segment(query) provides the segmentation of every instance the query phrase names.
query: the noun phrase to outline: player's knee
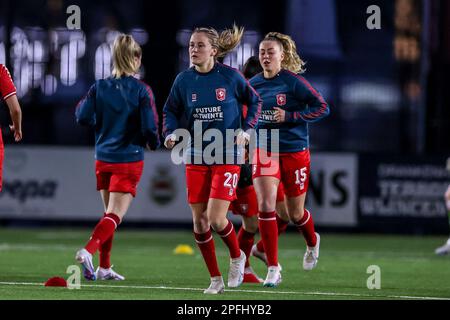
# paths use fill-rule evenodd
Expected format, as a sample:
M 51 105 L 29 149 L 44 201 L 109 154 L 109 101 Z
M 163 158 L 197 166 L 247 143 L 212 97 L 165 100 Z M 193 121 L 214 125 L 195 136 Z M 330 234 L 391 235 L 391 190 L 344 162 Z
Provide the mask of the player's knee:
M 207 210 L 207 218 L 209 223 L 213 228 L 214 230 L 219 231 L 226 227 L 228 223 L 228 220 L 226 215 L 228 211 L 223 211 L 219 209 L 215 210 Z
M 258 201 L 258 208 L 260 212 L 271 212 L 275 211 L 276 207 L 276 203 L 272 203 L 274 202 L 269 200 L 271 199 L 261 199 L 261 201 Z
M 304 208 L 302 207 L 290 207 L 288 210 L 289 219 L 294 222 L 298 221 L 302 219 L 304 215 Z
M 210 223 L 211 227 L 217 232 L 224 230 L 228 223 L 228 220 L 218 219 L 213 219 Z
M 286 206 L 284 202 L 279 202 L 276 207 L 276 211 L 279 217 L 285 221 L 288 221 L 289 219 L 289 217 Z
M 209 229 L 209 225 L 207 219 L 203 218 L 194 218 L 193 221 L 194 227 L 194 231 L 198 233 L 206 233 Z
M 216 232 L 220 232 L 222 230 L 227 226 L 228 222 L 226 215 L 218 214 L 216 213 L 218 212 L 208 212 L 208 222 L 211 226 Z

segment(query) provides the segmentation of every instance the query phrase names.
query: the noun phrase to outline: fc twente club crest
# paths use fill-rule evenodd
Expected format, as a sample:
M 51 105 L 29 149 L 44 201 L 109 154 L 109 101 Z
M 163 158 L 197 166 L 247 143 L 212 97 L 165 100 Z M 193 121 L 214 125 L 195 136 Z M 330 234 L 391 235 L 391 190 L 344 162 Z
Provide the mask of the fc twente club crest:
M 226 98 L 226 89 L 222 88 L 218 88 L 217 90 L 216 88 L 216 97 L 218 101 L 224 101 Z
M 284 106 L 286 103 L 286 94 L 278 94 L 276 97 L 278 107 L 279 106 Z

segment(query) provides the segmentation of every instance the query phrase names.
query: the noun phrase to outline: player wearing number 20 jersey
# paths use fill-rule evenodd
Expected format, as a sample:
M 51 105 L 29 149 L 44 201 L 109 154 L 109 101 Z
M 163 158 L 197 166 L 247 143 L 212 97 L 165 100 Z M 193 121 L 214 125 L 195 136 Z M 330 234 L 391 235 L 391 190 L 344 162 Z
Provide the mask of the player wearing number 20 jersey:
M 170 136 L 179 126 L 179 119 L 184 115 L 187 119 L 190 136 L 194 138 L 190 140 L 187 152 L 190 162 L 187 166 L 188 171 L 197 176 L 197 173 L 209 180 L 209 176 L 200 172 L 208 172 L 219 171 L 222 176 L 219 180 L 213 179 L 211 188 L 205 188 L 206 182 L 200 181 L 198 176 L 193 181 L 188 175 L 188 197 L 190 203 L 197 203 L 206 202 L 210 197 L 232 201 L 235 197 L 235 189 L 237 185 L 239 168 L 236 157 L 236 148 L 223 145 L 223 149 L 216 151 L 222 153 L 218 158 L 220 163 L 205 164 L 204 152 L 209 142 L 204 140 L 199 146 L 194 145 L 195 135 L 199 133 L 204 133 L 209 129 L 219 130 L 225 143 L 226 130 L 249 129 L 255 127 L 261 106 L 261 102 L 257 94 L 245 79 L 238 71 L 220 63 L 216 62 L 210 71 L 205 73 L 199 72 L 193 67 L 179 74 L 174 83 L 164 108 L 164 137 Z M 241 124 L 243 102 L 248 106 L 247 116 Z M 226 156 L 233 160 L 231 164 L 227 162 Z M 195 126 L 201 128 L 200 132 L 195 132 Z M 200 163 L 195 162 L 196 158 L 203 158 Z
M 199 203 L 206 202 L 211 197 L 231 201 L 235 199 L 235 194 L 239 173 L 235 147 L 224 146 L 219 152 L 223 152 L 221 156 L 217 158 L 221 162 L 206 166 L 204 159 L 198 164 L 195 159 L 203 156 L 208 143 L 204 142 L 198 147 L 194 145 L 193 141 L 198 133 L 194 131 L 195 126 L 201 126 L 201 133 L 205 133 L 209 129 L 214 129 L 220 131 L 225 143 L 226 129 L 236 130 L 241 128 L 245 130 L 255 127 L 261 106 L 261 102 L 257 94 L 238 71 L 220 63 L 216 62 L 212 69 L 206 73 L 199 72 L 193 67 L 182 73 L 176 79 L 164 109 L 164 133 L 166 137 L 173 133 L 178 127 L 178 120 L 184 113 L 188 121 L 188 129 L 192 138 L 187 153 L 191 164 L 187 164 L 188 197 L 189 203 Z M 248 106 L 247 116 L 241 126 L 243 102 Z M 202 180 L 212 180 L 211 188 L 205 186 L 210 183 Z M 226 162 L 226 156 L 232 160 L 231 164 Z
M 217 62 L 217 57 L 222 57 L 239 43 L 244 30 L 235 26 L 231 29 L 219 33 L 213 28 L 198 28 L 192 33 L 189 44 L 189 53 L 192 67 L 177 76 L 163 110 L 165 146 L 170 150 L 178 139 L 176 131 L 180 126 L 179 121 L 183 116 L 187 119 L 190 136 L 188 158 L 194 162 L 188 161 L 186 167 L 187 198 L 192 212 L 195 238 L 211 277 L 211 285 L 203 292 L 210 295 L 224 292 L 224 282 L 217 263 L 214 241 L 210 227 L 214 229 L 228 247 L 231 259 L 228 277 L 228 287 L 238 287 L 243 280 L 246 255 L 239 247 L 233 225 L 226 217 L 230 202 L 236 198 L 236 189 L 239 178 L 240 167 L 236 161 L 237 152 L 233 142 L 231 146 L 226 143 L 218 150 L 214 161 L 205 161 L 206 152 L 209 145 L 208 138 L 202 139 L 204 134 L 216 132 L 225 142 L 227 133 L 240 129 L 244 131 L 256 127 L 262 103 L 258 95 L 241 74 L 236 70 Z M 247 115 L 242 122 L 242 104 L 249 106 Z M 242 133 L 235 141 L 241 143 L 249 137 Z M 203 142 L 196 144 L 198 136 Z

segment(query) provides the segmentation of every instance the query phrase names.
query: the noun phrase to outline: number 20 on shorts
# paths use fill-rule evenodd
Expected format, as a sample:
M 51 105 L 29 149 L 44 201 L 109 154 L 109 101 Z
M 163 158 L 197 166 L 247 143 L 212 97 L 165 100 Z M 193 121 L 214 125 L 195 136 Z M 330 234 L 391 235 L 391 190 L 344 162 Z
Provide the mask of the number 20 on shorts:
M 223 175 L 226 177 L 225 183 L 224 181 L 224 186 L 227 187 L 235 189 L 237 187 L 238 181 L 238 174 L 236 173 L 233 174 L 229 172 L 227 172 Z
M 231 196 L 236 188 L 238 183 L 238 174 L 236 173 L 233 174 L 229 172 L 227 172 L 223 175 L 227 178 L 226 179 L 224 183 L 224 187 L 229 188 L 229 195 Z

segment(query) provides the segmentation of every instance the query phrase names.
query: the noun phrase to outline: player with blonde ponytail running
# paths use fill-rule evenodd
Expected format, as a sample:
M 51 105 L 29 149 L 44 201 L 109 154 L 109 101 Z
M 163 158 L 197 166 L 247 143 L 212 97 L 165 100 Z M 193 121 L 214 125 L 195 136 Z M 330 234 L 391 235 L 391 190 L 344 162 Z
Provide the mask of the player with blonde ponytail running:
M 100 193 L 105 211 L 103 216 L 95 227 L 89 240 L 85 246 L 76 253 L 76 260 L 82 265 L 84 277 L 88 280 L 125 280 L 123 276 L 115 272 L 112 268 L 110 259 L 115 231 L 122 221 L 133 199 L 136 195 L 138 184 L 143 172 L 145 148 L 155 149 L 159 146 L 158 125 L 158 117 L 153 92 L 149 86 L 135 78 L 141 64 L 142 53 L 141 48 L 131 35 L 121 34 L 115 39 L 112 52 L 113 58 L 113 68 L 112 77 L 96 81 L 91 87 L 85 97 L 81 100 L 76 109 L 76 119 L 79 124 L 95 128 L 95 172 L 97 180 L 97 189 Z M 93 255 L 99 251 L 99 268 L 95 272 L 93 261 Z
M 173 148 L 178 137 L 173 133 L 180 126 L 179 121 L 184 114 L 188 121 L 187 126 L 191 137 L 195 136 L 194 128 L 201 128 L 203 134 L 206 130 L 211 129 L 222 134 L 222 141 L 226 141 L 226 131 L 230 129 L 234 131 L 240 129 L 244 132 L 256 126 L 262 103 L 258 95 L 241 74 L 237 70 L 217 62 L 217 58 L 223 57 L 238 45 L 243 34 L 243 28 L 234 27 L 220 33 L 212 28 L 196 28 L 192 33 L 189 44 L 189 54 L 192 67 L 177 76 L 163 110 L 165 146 L 169 149 Z M 230 204 L 236 197 L 236 190 L 240 169 L 236 147 L 223 149 L 217 152 L 221 154 L 221 160 L 205 161 L 204 152 L 208 144 L 204 142 L 199 147 L 192 138 L 187 156 L 190 160 L 186 166 L 187 197 L 192 212 L 194 236 L 210 274 L 211 284 L 203 293 L 208 294 L 216 294 L 224 292 L 224 282 L 218 267 L 211 228 L 219 235 L 229 249 L 231 261 L 228 277 L 228 287 L 238 287 L 243 282 L 246 254 L 240 249 L 233 225 L 226 216 Z M 239 134 L 236 144 L 244 144 L 249 137 L 245 134 Z M 241 122 L 243 112 L 242 107 L 244 103 L 248 108 L 246 117 Z M 209 109 L 217 110 L 212 114 L 206 110 Z M 196 160 L 199 156 L 201 160 L 199 164 Z

